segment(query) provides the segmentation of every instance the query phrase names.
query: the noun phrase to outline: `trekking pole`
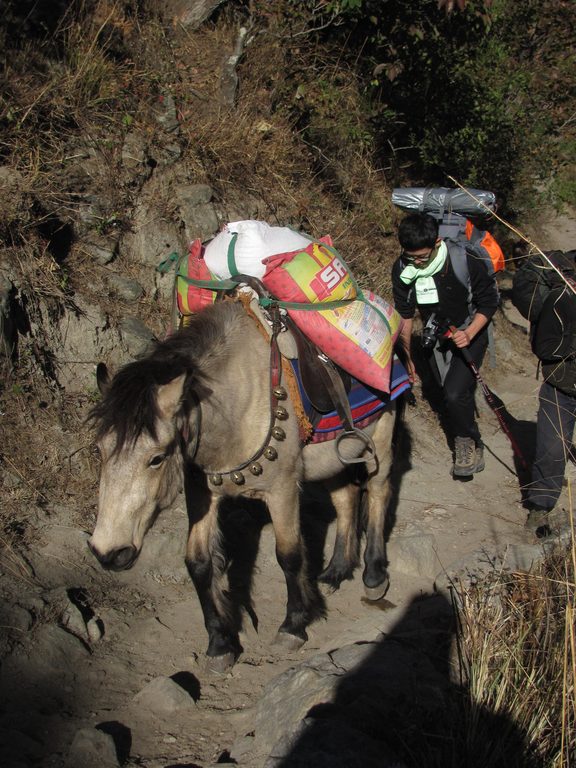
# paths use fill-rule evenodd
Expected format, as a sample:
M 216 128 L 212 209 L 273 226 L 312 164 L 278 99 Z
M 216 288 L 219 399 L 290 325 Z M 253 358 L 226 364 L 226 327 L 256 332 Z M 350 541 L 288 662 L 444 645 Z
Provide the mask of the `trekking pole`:
M 576 295 L 576 281 L 572 278 L 560 271 L 553 263 L 550 259 L 537 245 L 521 232 L 502 218 L 494 211 L 482 201 L 450 175 L 447 177 L 488 213 L 499 221 L 518 236 L 540 255 L 545 261 L 560 277 L 572 291 Z
M 514 453 L 517 457 L 522 465 L 523 469 L 528 470 L 528 465 L 520 448 L 513 435 L 501 412 L 501 408 L 496 401 L 493 394 L 484 381 L 480 374 L 479 370 L 472 357 L 469 350 L 465 348 L 458 348 L 468 366 L 469 366 L 476 379 L 480 385 L 488 405 L 495 414 L 503 431 L 509 439 Z M 455 332 L 457 328 L 451 325 L 448 330 L 451 334 Z

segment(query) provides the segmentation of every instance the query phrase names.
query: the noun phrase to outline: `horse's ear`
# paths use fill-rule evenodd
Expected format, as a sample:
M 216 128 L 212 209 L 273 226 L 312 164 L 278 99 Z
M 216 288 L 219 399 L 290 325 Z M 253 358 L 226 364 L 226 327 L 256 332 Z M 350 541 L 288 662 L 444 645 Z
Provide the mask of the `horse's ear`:
M 182 374 L 171 381 L 167 384 L 158 387 L 158 398 L 157 403 L 162 416 L 168 419 L 172 419 L 180 405 L 182 397 L 186 374 Z
M 111 380 L 110 374 L 107 367 L 105 363 L 98 363 L 96 370 L 96 377 L 98 388 L 101 394 L 104 395 L 106 394 L 110 386 Z

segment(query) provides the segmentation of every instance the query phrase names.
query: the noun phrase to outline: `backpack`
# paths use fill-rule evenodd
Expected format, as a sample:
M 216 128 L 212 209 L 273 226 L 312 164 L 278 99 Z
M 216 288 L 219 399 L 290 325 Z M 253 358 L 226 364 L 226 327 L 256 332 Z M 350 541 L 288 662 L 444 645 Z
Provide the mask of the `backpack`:
M 566 311 L 572 302 L 576 306 L 575 295 L 567 282 L 576 285 L 576 250 L 574 251 L 549 251 L 545 255 L 562 274 L 558 274 L 539 253 L 528 258 L 516 271 L 512 285 L 512 302 L 518 311 L 531 323 L 530 334 L 534 353 L 540 358 L 544 359 L 551 356 L 551 349 L 543 341 L 543 335 L 550 337 L 553 333 L 553 327 L 562 334 L 562 330 L 558 324 L 570 322 L 571 313 Z M 576 336 L 565 341 L 575 349 L 564 350 L 570 354 L 576 353 Z
M 473 242 L 463 235 L 457 238 L 444 238 L 447 245 L 450 261 L 455 275 L 461 284 L 468 289 L 469 297 L 469 304 L 471 304 L 472 294 L 471 284 L 467 256 L 469 255 L 476 259 L 480 260 L 485 264 L 489 274 L 493 274 L 500 270 L 495 269 L 491 253 L 485 246 L 482 241 L 478 242 Z
M 504 270 L 505 266 L 505 260 L 503 252 L 493 236 L 489 231 L 480 229 L 471 221 L 467 219 L 464 233 L 466 238 L 470 244 L 480 249 L 478 252 L 489 257 L 489 263 L 486 258 L 487 263 L 492 265 L 492 268 L 495 273 Z
M 572 396 L 576 396 L 576 296 L 570 286 L 576 286 L 576 250 L 566 252 L 558 251 L 547 252 L 546 259 L 539 255 L 528 258 L 517 271 L 513 280 L 512 302 L 526 319 L 531 320 L 530 339 L 533 352 L 539 359 L 544 380 L 557 389 Z M 548 260 L 563 274 L 558 274 Z
M 536 322 L 542 310 L 545 301 L 552 290 L 565 288 L 565 281 L 539 253 L 527 258 L 517 269 L 513 279 L 512 302 L 524 317 L 532 322 Z M 573 282 L 576 275 L 576 250 L 564 252 L 557 250 L 548 252 L 544 254 L 569 282 Z
M 490 271 L 495 273 L 504 269 L 505 265 L 504 254 L 492 234 L 473 223 L 467 216 L 486 216 L 486 208 L 493 210 L 496 204 L 494 192 L 474 189 L 470 191 L 480 204 L 462 190 L 442 187 L 430 188 L 395 188 L 392 194 L 392 202 L 404 211 L 428 213 L 439 221 L 439 235 L 442 239 L 462 244 L 472 255 L 485 261 Z M 465 272 L 455 267 L 455 271 L 463 285 L 470 285 L 466 267 Z

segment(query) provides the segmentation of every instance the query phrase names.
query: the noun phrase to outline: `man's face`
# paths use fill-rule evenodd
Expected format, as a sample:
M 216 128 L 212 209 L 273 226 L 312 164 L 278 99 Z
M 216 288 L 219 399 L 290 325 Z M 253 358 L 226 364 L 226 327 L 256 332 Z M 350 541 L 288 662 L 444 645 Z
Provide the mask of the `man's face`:
M 424 268 L 436 257 L 441 240 L 439 238 L 433 248 L 425 248 L 414 251 L 409 251 L 403 250 L 401 256 L 403 261 L 419 269 Z

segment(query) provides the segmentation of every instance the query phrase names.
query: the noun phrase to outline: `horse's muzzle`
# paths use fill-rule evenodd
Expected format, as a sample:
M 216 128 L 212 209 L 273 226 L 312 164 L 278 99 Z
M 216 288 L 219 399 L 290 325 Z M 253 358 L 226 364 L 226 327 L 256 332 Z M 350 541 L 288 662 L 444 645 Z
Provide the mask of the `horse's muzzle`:
M 139 553 L 135 546 L 129 546 L 113 549 L 106 553 L 99 552 L 92 544 L 89 539 L 87 545 L 104 569 L 117 571 L 126 570 L 132 567 L 138 556 Z

